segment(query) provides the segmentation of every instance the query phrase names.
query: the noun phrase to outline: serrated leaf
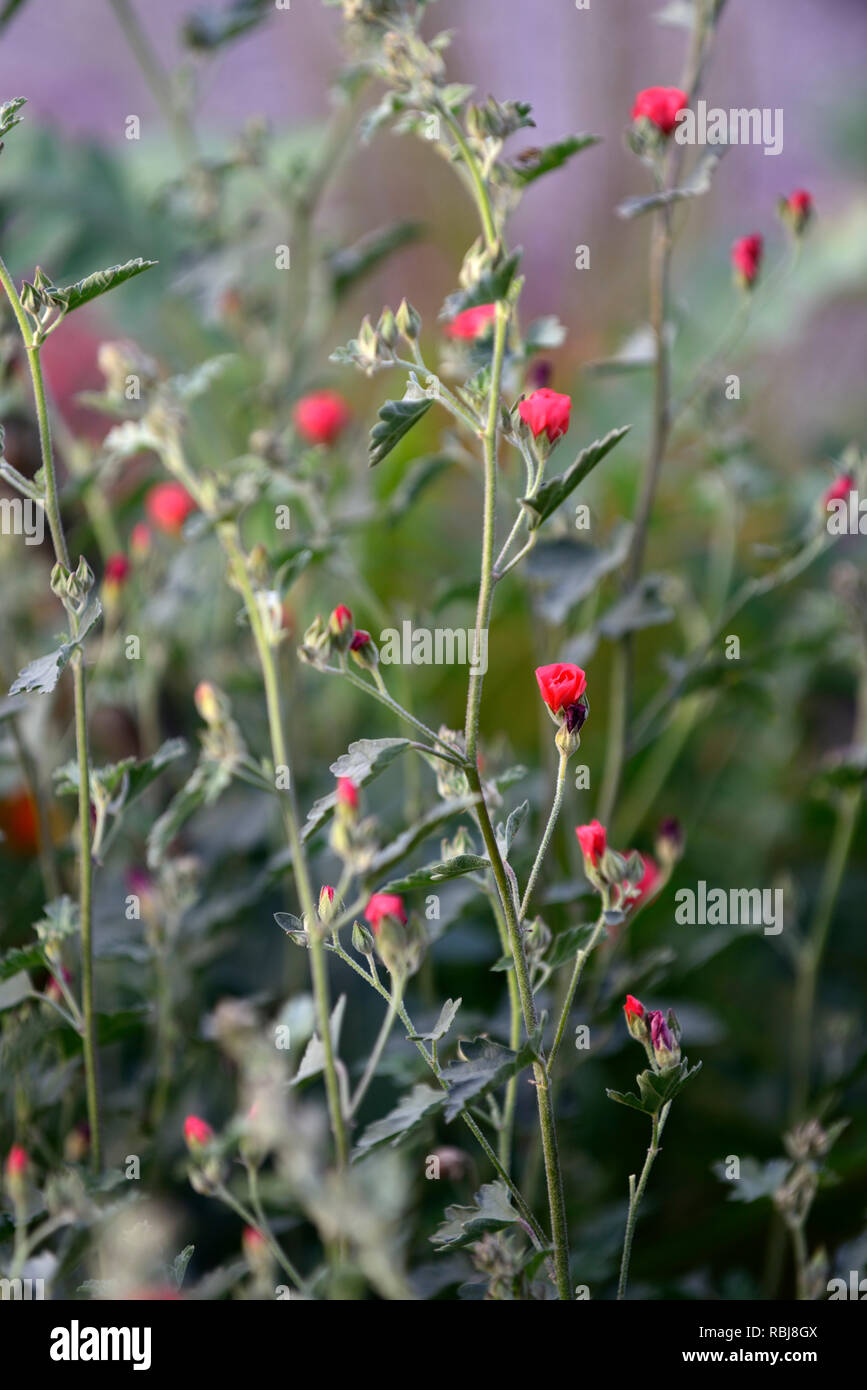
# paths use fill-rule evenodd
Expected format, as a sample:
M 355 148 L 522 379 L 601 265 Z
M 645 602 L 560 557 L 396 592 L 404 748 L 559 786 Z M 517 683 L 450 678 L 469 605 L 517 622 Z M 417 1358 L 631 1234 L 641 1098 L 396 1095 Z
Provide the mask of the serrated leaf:
M 672 204 L 704 195 L 711 189 L 714 172 L 725 152 L 725 148 L 703 154 L 690 177 L 678 188 L 665 190 L 646 196 L 627 198 L 617 208 L 617 214 L 626 221 Z
M 362 1157 L 383 1144 L 396 1147 L 410 1137 L 426 1119 L 444 1104 L 445 1092 L 426 1083 L 419 1083 L 383 1118 L 369 1125 L 362 1134 L 355 1149 L 354 1158 Z
M 0 141 L 23 119 L 17 113 L 26 103 L 26 98 L 21 97 L 12 99 L 0 105 Z M 9 0 L 0 16 L 0 26 L 5 24 L 23 0 Z
M 595 924 L 582 924 L 567 928 L 556 933 L 545 959 L 551 969 L 555 969 L 567 962 L 571 962 L 580 950 L 585 947 L 595 929 Z M 598 939 L 603 940 L 606 934 L 603 929 Z
M 509 167 L 515 182 L 522 186 L 526 186 L 545 174 L 561 167 L 576 154 L 600 142 L 601 137 L 590 134 L 583 133 L 566 137 L 549 145 L 533 151 L 520 161 L 511 163 Z
M 41 969 L 45 967 L 45 958 L 43 949 L 40 944 L 34 944 L 29 946 L 12 948 L 0 956 L 0 981 L 5 981 L 20 973 L 35 969 Z
M 611 1099 L 616 1102 L 638 1110 L 643 1113 L 647 1113 L 644 1105 L 640 1099 L 633 1093 L 623 1093 L 610 1089 L 606 1089 L 606 1095 Z
M 596 441 L 581 452 L 571 466 L 562 474 L 544 483 L 533 497 L 522 498 L 521 503 L 528 512 L 528 523 L 531 530 L 536 528 L 553 513 L 598 464 L 625 436 L 630 431 L 628 426 L 612 430 L 601 440 Z
M 426 838 L 435 829 L 445 821 L 472 808 L 478 800 L 477 796 L 471 795 L 440 802 L 435 804 L 431 811 L 385 846 L 372 859 L 368 868 L 371 874 L 381 874 L 397 864 L 409 850 Z
M 73 644 L 65 644 L 52 652 L 33 660 L 19 672 L 9 691 L 10 696 L 25 693 L 49 694 L 55 689 L 60 677 L 75 649 Z
M 418 240 L 422 231 L 422 225 L 414 221 L 402 221 L 391 226 L 369 232 L 352 246 L 334 252 L 327 261 L 331 276 L 333 293 L 337 299 L 344 297 L 360 280 L 396 250 Z
M 497 825 L 497 839 L 504 857 L 508 857 L 515 836 L 529 811 L 529 800 L 524 800 L 510 813 L 504 826 Z
M 113 801 L 123 789 L 123 807 L 128 806 L 152 784 L 168 764 L 182 756 L 188 751 L 188 745 L 183 738 L 168 739 L 152 757 L 141 760 L 131 758 L 94 770 L 91 775 L 96 777 Z M 77 762 L 72 761 L 57 769 L 54 775 L 58 794 L 76 794 L 79 786 L 79 770 Z
M 426 1041 L 433 1042 L 438 1041 L 449 1032 L 463 999 L 459 998 L 455 1000 L 447 999 L 442 1008 L 433 1029 L 428 1032 L 410 1036 L 410 1041 Z
M 369 466 L 374 467 L 386 457 L 427 412 L 433 403 L 432 399 L 424 397 L 387 401 L 380 407 L 378 423 L 371 430 L 369 441 Z
M 321 1073 L 325 1065 L 325 1049 L 318 1034 L 314 1033 L 308 1042 L 296 1075 L 290 1085 L 295 1086 Z M 341 995 L 334 1006 L 330 1017 L 329 1028 L 333 1050 L 336 1056 L 339 1050 L 340 1037 L 347 996 Z
M 440 1249 L 457 1249 L 474 1243 L 485 1233 L 505 1229 L 518 1221 L 519 1217 L 511 1202 L 509 1190 L 502 1181 L 498 1180 L 485 1185 L 475 1194 L 473 1206 L 468 1207 L 453 1205 L 446 1208 L 444 1222 L 430 1238 L 431 1242 Z
M 93 273 L 72 285 L 58 288 L 64 299 L 65 312 L 69 313 L 124 283 L 156 265 L 157 261 L 146 261 L 139 257 L 122 264 L 117 265 Z
M 538 1055 L 538 1037 L 533 1037 L 525 1042 L 519 1051 L 515 1052 L 487 1038 L 476 1038 L 471 1042 L 462 1044 L 461 1050 L 466 1060 L 453 1062 L 443 1070 L 442 1076 L 449 1089 L 444 1110 L 447 1121 L 453 1120 L 470 1102 L 491 1089 L 495 1089 L 529 1065 Z
M 474 872 L 487 870 L 490 866 L 490 861 L 486 858 L 470 854 L 462 854 L 448 860 L 433 862 L 411 871 L 404 877 L 385 883 L 380 892 L 405 893 Z
M 388 767 L 393 760 L 411 746 L 410 740 L 403 738 L 383 738 L 379 739 L 361 739 L 350 744 L 348 751 L 335 761 L 329 769 L 335 779 L 347 777 L 360 787 L 371 781 Z M 336 805 L 336 790 L 315 801 L 309 812 L 302 833 L 304 841 L 330 818 Z

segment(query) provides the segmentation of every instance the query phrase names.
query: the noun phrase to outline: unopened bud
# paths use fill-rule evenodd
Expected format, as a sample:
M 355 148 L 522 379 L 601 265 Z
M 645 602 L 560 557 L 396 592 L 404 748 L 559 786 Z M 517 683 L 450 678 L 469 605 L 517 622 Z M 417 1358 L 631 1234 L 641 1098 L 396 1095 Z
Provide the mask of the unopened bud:
M 422 320 L 419 314 L 408 302 L 404 297 L 396 313 L 396 325 L 399 331 L 407 340 L 412 341 L 417 339 L 421 330 Z

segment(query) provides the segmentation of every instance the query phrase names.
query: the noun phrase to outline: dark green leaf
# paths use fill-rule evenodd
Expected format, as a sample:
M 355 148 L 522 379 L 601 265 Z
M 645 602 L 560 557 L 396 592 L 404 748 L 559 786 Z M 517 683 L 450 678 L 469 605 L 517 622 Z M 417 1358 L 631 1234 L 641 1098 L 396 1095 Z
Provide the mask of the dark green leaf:
M 385 892 L 402 893 L 408 892 L 473 872 L 483 871 L 490 867 L 490 861 L 486 858 L 470 854 L 463 854 L 448 860 L 430 863 L 410 872 L 404 877 L 385 884 L 381 891 Z
M 91 274 L 75 284 L 60 288 L 59 293 L 63 296 L 66 314 L 115 288 L 156 265 L 157 261 L 146 261 L 139 257 L 120 265 L 113 266 Z
M 569 468 L 562 474 L 545 482 L 534 496 L 521 499 L 522 505 L 527 509 L 530 529 L 534 529 L 550 516 L 599 463 L 625 436 L 631 427 L 627 426 L 610 431 L 603 439 L 595 442 L 583 450 Z
M 448 1087 L 445 1115 L 450 1122 L 472 1101 L 489 1090 L 495 1089 L 529 1065 L 538 1055 L 538 1037 L 526 1041 L 517 1053 L 486 1038 L 477 1038 L 471 1042 L 462 1044 L 461 1050 L 466 1060 L 454 1062 L 444 1069 L 442 1075 Z
M 213 52 L 225 44 L 263 23 L 274 11 L 274 0 L 232 0 L 221 8 L 199 8 L 184 20 L 182 32 L 184 41 L 189 47 L 199 51 Z
M 617 640 L 630 632 L 670 622 L 674 616 L 674 612 L 660 597 L 663 580 L 662 576 L 648 575 L 643 578 L 638 585 L 609 608 L 597 624 L 598 631 L 609 640 Z
M 386 401 L 378 411 L 379 421 L 371 430 L 369 444 L 369 466 L 374 467 L 384 459 L 429 410 L 433 402 L 430 398 L 423 397 Z
M 706 194 L 711 188 L 713 176 L 725 150 L 724 148 L 712 152 L 707 152 L 698 162 L 693 172 L 683 185 L 678 188 L 662 191 L 646 196 L 628 198 L 618 206 L 617 212 L 620 217 L 628 220 L 669 205 Z
M 382 1119 L 369 1125 L 362 1134 L 356 1147 L 354 1157 L 361 1157 L 386 1142 L 394 1148 L 410 1137 L 419 1127 L 425 1119 L 441 1107 L 445 1099 L 445 1092 L 426 1083 L 419 1083 Z
M 505 1229 L 519 1220 L 518 1212 L 512 1207 L 509 1190 L 501 1180 L 483 1185 L 474 1198 L 475 1205 L 468 1207 L 453 1205 L 446 1208 L 444 1222 L 430 1239 L 439 1249 L 457 1249 L 474 1243 L 485 1233 Z
M 467 289 L 462 289 L 448 296 L 439 315 L 441 320 L 451 320 L 468 308 L 499 302 L 506 299 L 511 288 L 522 254 L 520 247 L 498 265 L 483 273 L 475 285 Z
M 362 739 L 350 744 L 348 752 L 340 757 L 330 767 L 330 771 L 335 778 L 347 777 L 360 787 L 372 780 L 387 768 L 396 757 L 410 747 L 410 740 L 403 738 Z M 330 818 L 336 804 L 336 790 L 315 802 L 309 811 L 302 833 L 305 840 Z
M 415 1035 L 409 1035 L 411 1041 L 427 1041 L 431 1042 L 438 1041 L 448 1033 L 454 1021 L 463 999 L 459 998 L 455 1000 L 448 999 L 442 1007 L 436 1023 L 431 1031 Z
M 376 854 L 371 861 L 369 868 L 370 874 L 381 874 L 400 862 L 407 852 L 427 837 L 432 831 L 445 821 L 472 808 L 478 799 L 474 796 L 466 796 L 436 803 L 431 810 L 415 824 L 403 832 Z
M 520 185 L 528 185 L 543 175 L 564 165 L 573 155 L 600 142 L 601 137 L 584 133 L 570 136 L 542 148 L 529 152 L 527 156 L 509 165 L 514 181 Z
M 12 948 L 0 956 L 0 982 L 11 978 L 20 972 L 45 968 L 45 958 L 42 944 L 34 944 L 29 946 Z
M 328 263 L 332 279 L 333 293 L 339 300 L 361 279 L 394 251 L 417 240 L 422 232 L 422 224 L 412 221 L 404 221 L 382 229 L 375 230 L 367 234 L 352 246 L 333 253 Z

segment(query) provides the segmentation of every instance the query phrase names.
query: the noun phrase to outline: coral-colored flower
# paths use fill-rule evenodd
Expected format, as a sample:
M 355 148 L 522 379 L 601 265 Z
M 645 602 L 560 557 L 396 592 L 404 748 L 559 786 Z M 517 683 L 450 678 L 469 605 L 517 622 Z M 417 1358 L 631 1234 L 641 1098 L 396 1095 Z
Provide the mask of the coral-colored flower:
M 626 997 L 626 1001 L 623 1007 L 628 1023 L 635 1018 L 643 1018 L 645 1013 L 644 1007 L 640 1000 L 633 996 L 628 994 Z
M 184 486 L 175 480 L 155 485 L 148 493 L 145 502 L 146 511 L 149 518 L 158 529 L 170 534 L 178 534 L 191 513 L 196 510 L 196 504 Z
M 338 777 L 336 796 L 338 803 L 352 810 L 357 810 L 359 803 L 359 790 L 356 784 L 350 778 Z
M 571 709 L 585 692 L 587 683 L 585 672 L 579 667 L 570 663 L 555 663 L 550 665 L 536 668 L 535 674 L 543 700 L 553 714 L 557 715 L 562 711 Z
M 357 629 L 354 633 L 350 645 L 350 651 L 358 651 L 370 644 L 372 640 L 371 635 L 367 630 Z
M 857 486 L 856 479 L 849 473 L 839 476 L 824 494 L 823 503 L 826 508 L 834 501 L 846 501 L 851 493 Z
M 577 827 L 575 832 L 581 847 L 585 860 L 595 867 L 601 857 L 605 852 L 607 845 L 607 838 L 606 829 L 598 820 L 594 820 L 588 824 Z
M 634 888 L 638 895 L 630 900 L 630 906 L 634 909 L 641 905 L 655 894 L 662 878 L 661 870 L 653 858 L 646 854 L 641 854 L 644 870 L 642 877 Z M 634 852 L 629 850 L 628 854 Z
M 300 434 L 311 444 L 332 445 L 345 428 L 351 418 L 349 409 L 343 397 L 331 390 L 321 390 L 302 397 L 296 404 L 293 411 L 293 421 Z
M 731 258 L 735 271 L 735 278 L 742 287 L 749 288 L 754 284 L 758 276 L 763 252 L 763 238 L 758 234 L 752 234 L 736 240 L 731 249 Z
M 121 552 L 108 557 L 105 563 L 104 574 L 104 583 L 120 586 L 125 582 L 129 575 L 131 568 L 128 558 Z
M 329 620 L 329 627 L 332 633 L 339 636 L 344 634 L 353 627 L 353 618 L 352 611 L 344 604 L 340 604 L 333 611 Z
M 648 120 L 666 136 L 670 135 L 677 123 L 677 117 L 680 111 L 688 108 L 688 98 L 686 93 L 679 88 L 654 86 L 644 89 L 636 94 L 632 110 L 632 119 L 637 120 L 643 118 Z
M 196 1115 L 190 1114 L 185 1118 L 183 1130 L 185 1141 L 188 1147 L 193 1150 L 206 1146 L 214 1138 L 214 1131 L 208 1123 Z
M 571 410 L 571 397 L 554 391 L 546 387 L 540 387 L 519 404 L 519 416 L 529 427 L 535 439 L 544 433 L 552 444 L 569 429 Z
M 379 929 L 383 918 L 392 917 L 404 924 L 408 922 L 402 898 L 398 894 L 384 893 L 376 893 L 371 896 L 363 914 L 376 933 Z
M 449 336 L 463 340 L 474 340 L 486 332 L 493 323 L 496 316 L 496 304 L 492 303 L 469 308 L 456 315 L 447 326 L 446 331 Z
M 25 1177 L 29 1164 L 29 1156 L 23 1146 L 15 1144 L 10 1148 L 6 1163 L 6 1173 L 8 1178 L 12 1179 Z

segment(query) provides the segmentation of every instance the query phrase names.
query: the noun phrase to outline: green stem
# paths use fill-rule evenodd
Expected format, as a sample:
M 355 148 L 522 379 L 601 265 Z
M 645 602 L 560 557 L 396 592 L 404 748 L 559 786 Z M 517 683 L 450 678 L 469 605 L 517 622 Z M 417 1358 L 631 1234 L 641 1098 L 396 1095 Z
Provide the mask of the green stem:
M 402 982 L 396 977 L 393 981 L 389 1005 L 378 1035 L 361 1078 L 348 1106 L 348 1113 L 350 1117 L 356 1113 L 372 1081 L 399 1010 L 402 993 Z
M 112 9 L 160 111 L 168 119 L 182 160 L 193 161 L 197 153 L 195 137 L 191 123 L 177 100 L 172 83 L 153 47 L 147 33 L 141 24 L 130 0 L 108 0 Z
M 244 1206 L 222 1183 L 215 1188 L 215 1195 L 234 1211 L 245 1225 L 260 1230 L 272 1254 L 299 1290 L 303 1290 L 304 1284 L 300 1276 L 271 1233 L 267 1223 Z
M 324 943 L 317 929 L 318 916 L 294 804 L 294 793 L 287 741 L 284 734 L 274 650 L 269 642 L 241 548 L 236 526 L 230 525 L 221 529 L 221 535 L 239 591 L 242 595 L 253 635 L 264 683 L 272 756 L 275 768 L 287 768 L 290 786 L 281 795 L 281 808 L 296 883 L 303 913 L 310 926 L 309 934 L 311 973 L 319 1036 L 323 1047 L 325 1084 L 338 1168 L 344 1168 L 348 1161 L 348 1141 L 330 1027 L 330 1005 Z
M 630 1199 L 623 1248 L 617 1297 L 620 1301 L 625 1298 L 635 1226 L 639 1207 L 644 1194 L 653 1164 L 660 1149 L 659 1141 L 669 1113 L 671 1102 L 667 1102 L 659 1112 L 652 1117 L 652 1135 L 641 1174 L 636 1187 L 634 1174 L 629 1178 Z
M 83 1047 L 87 1111 L 90 1130 L 90 1158 L 93 1171 L 98 1173 L 101 1167 L 102 1147 L 93 980 L 92 912 L 92 877 L 89 761 L 84 660 L 81 649 L 77 648 L 72 658 L 77 759 L 79 775 L 78 818 L 79 905 L 82 963 Z M 29 322 L 5 262 L 0 257 L 0 282 L 14 314 L 26 348 L 38 424 L 44 483 L 44 506 L 56 560 L 67 569 L 71 569 L 69 552 L 60 512 L 48 411 L 40 358 L 40 344 Z M 72 639 L 77 637 L 77 623 L 70 614 L 69 626 Z
M 556 826 L 562 807 L 568 762 L 568 754 L 561 752 L 559 762 L 554 799 L 549 817 L 526 887 L 519 913 L 519 922 L 524 921 L 533 891 Z
M 586 946 L 576 953 L 574 967 L 551 1049 L 547 1061 L 549 1077 L 553 1069 L 553 1065 L 562 1043 L 573 1001 L 588 958 L 594 949 L 604 926 L 604 915 L 600 915 Z
M 472 183 L 476 202 L 482 224 L 486 244 L 489 251 L 496 250 L 498 240 L 491 202 L 486 185 L 477 161 L 469 146 L 459 123 L 446 106 L 442 105 L 439 109 L 439 113 L 448 127 L 462 156 Z

